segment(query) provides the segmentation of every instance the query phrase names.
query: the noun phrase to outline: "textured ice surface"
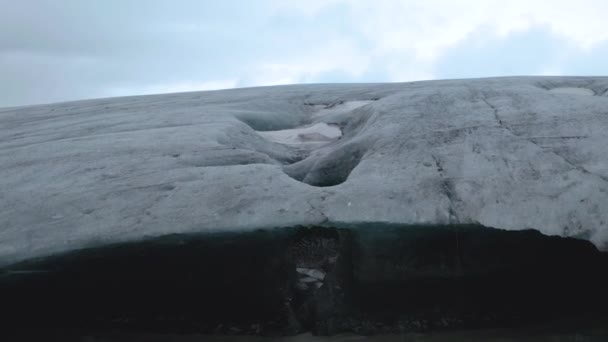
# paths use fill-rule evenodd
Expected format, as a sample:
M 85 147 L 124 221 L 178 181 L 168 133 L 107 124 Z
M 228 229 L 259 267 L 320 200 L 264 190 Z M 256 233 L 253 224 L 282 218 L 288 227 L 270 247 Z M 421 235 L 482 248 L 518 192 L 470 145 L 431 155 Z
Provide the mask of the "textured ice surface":
M 315 108 L 318 109 L 318 112 L 314 113 L 313 117 L 320 117 L 332 114 L 346 113 L 355 109 L 366 105 L 373 102 L 373 100 L 364 100 L 360 101 L 349 101 L 339 102 L 334 104 L 324 105 L 315 105 Z
M 560 87 L 556 88 L 550 89 L 550 93 L 551 92 L 558 94 L 582 95 L 591 96 L 595 95 L 594 91 L 590 89 L 578 87 Z
M 92 100 L 0 110 L 0 264 L 59 251 L 168 234 L 236 230 L 316 224 L 375 222 L 410 224 L 474 223 L 510 230 L 533 228 L 547 234 L 585 238 L 606 250 L 608 244 L 608 96 L 575 96 L 549 91 L 558 88 L 588 89 L 596 94 L 606 94 L 607 77 L 525 77 L 382 84 L 336 84 L 284 86 Z M 306 154 L 288 142 L 330 138 Z M 270 131 L 304 129 L 320 130 L 309 136 L 274 136 Z M 332 128 L 336 135 L 326 136 L 324 129 Z M 342 136 L 336 141 L 337 126 L 342 129 Z

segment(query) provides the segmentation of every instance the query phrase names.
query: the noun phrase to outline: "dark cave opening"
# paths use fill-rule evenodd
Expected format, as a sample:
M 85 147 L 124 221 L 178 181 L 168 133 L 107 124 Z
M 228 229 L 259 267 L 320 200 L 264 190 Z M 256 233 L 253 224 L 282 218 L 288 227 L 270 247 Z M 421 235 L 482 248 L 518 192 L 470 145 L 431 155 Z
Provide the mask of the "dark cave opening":
M 0 276 L 0 317 L 4 330 L 54 332 L 58 334 L 83 334 L 108 331 L 126 331 L 244 335 L 291 335 L 306 331 L 326 335 L 348 332 L 371 334 L 410 331 L 415 332 L 522 326 L 565 320 L 574 321 L 608 316 L 608 256 L 586 241 L 542 235 L 535 231 L 504 231 L 478 226 L 391 226 L 370 224 L 353 227 L 297 227 L 237 233 L 167 236 L 149 240 L 88 249 L 25 262 L 2 269 Z

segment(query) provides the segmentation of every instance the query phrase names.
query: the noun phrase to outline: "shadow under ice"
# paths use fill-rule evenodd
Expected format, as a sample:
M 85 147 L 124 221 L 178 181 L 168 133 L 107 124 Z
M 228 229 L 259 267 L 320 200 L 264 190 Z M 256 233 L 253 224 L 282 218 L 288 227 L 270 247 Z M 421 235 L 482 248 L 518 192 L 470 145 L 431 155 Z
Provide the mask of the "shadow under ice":
M 292 335 L 308 332 L 321 335 L 333 335 L 346 332 L 366 335 L 417 332 L 440 332 L 467 329 L 514 328 L 541 326 L 557 322 L 569 322 L 573 325 L 608 316 L 608 256 L 588 242 L 574 239 L 545 236 L 535 231 L 506 231 L 473 225 L 443 226 L 399 226 L 364 224 L 350 227 L 296 227 L 248 232 L 166 236 L 150 240 L 99 247 L 24 262 L 4 268 L 0 274 L 0 319 L 5 330 L 15 334 L 38 331 L 46 335 L 83 336 L 120 331 L 152 333 L 235 335 Z

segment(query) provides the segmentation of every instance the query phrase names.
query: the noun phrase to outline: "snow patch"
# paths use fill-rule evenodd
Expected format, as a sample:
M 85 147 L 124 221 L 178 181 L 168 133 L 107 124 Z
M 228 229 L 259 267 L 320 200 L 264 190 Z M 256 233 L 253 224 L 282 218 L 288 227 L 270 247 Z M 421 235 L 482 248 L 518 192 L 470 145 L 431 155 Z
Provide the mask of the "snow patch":
M 324 280 L 326 274 L 322 271 L 317 269 L 311 268 L 296 268 L 296 270 L 299 274 L 306 275 L 306 276 L 316 280 Z
M 323 286 L 323 282 L 325 278 L 326 273 L 320 270 L 313 268 L 306 268 L 299 267 L 295 269 L 299 276 L 298 284 L 297 282 L 296 287 L 301 290 L 308 290 L 312 286 L 317 289 Z
M 594 96 L 595 92 L 592 90 L 587 88 L 577 87 L 557 87 L 559 88 L 554 88 L 549 90 L 549 92 L 559 94 L 577 95 Z
M 325 144 L 336 140 L 342 136 L 342 133 L 338 125 L 334 124 L 320 123 L 312 125 L 298 128 L 273 131 L 268 131 L 258 132 L 259 135 L 270 141 L 287 145 L 296 146 Z

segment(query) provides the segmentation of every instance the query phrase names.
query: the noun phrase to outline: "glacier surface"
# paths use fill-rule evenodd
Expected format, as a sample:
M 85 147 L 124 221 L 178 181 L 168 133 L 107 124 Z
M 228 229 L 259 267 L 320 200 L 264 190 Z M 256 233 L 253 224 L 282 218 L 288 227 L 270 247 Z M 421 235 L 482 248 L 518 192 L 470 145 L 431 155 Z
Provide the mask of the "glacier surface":
M 338 225 L 370 222 L 421 225 L 477 224 L 507 230 L 537 229 L 541 233 L 587 239 L 603 250 L 608 250 L 608 77 L 518 77 L 383 84 L 321 84 L 281 86 L 104 99 L 0 109 L 0 265 L 63 251 L 172 234 L 254 230 L 264 228 L 303 225 Z

